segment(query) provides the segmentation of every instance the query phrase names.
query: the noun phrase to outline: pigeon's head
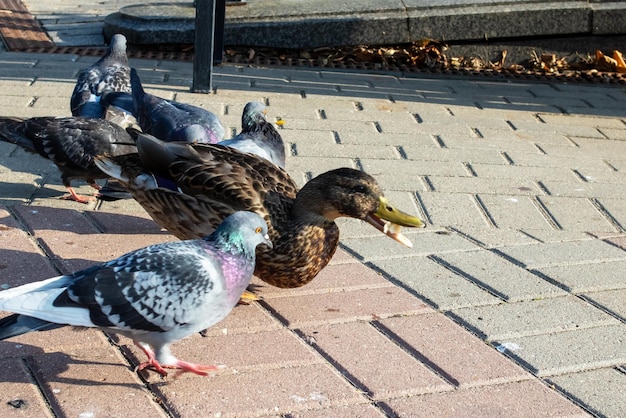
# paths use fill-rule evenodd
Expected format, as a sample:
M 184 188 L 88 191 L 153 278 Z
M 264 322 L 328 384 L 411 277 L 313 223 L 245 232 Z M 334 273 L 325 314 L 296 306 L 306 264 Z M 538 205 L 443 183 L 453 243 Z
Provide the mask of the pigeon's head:
M 257 246 L 263 244 L 273 249 L 272 243 L 269 238 L 267 225 L 264 219 L 259 215 L 255 213 L 247 211 L 240 211 L 234 213 L 226 218 L 218 227 L 213 235 L 218 237 L 217 239 L 221 244 L 222 248 L 227 249 L 229 248 L 242 253 L 249 254 L 255 254 L 255 250 Z
M 111 38 L 110 42 L 109 49 L 117 53 L 121 53 L 125 54 L 126 53 L 127 45 L 127 40 L 125 36 L 121 34 L 116 34 Z
M 265 121 L 265 116 L 267 112 L 266 107 L 263 103 L 254 101 L 247 103 L 243 110 L 242 117 L 242 129 L 247 130 L 251 129 L 254 125 L 261 121 Z

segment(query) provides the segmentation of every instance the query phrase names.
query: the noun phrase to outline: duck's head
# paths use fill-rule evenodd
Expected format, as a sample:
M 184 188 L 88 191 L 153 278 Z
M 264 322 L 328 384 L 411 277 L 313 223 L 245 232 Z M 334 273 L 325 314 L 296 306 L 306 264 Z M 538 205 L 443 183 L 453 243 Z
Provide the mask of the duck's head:
M 413 227 L 425 227 L 424 223 L 417 217 L 404 213 L 393 206 L 383 194 L 376 180 L 370 175 L 360 171 L 348 168 L 340 168 L 323 173 L 306 184 L 300 191 L 294 204 L 294 209 L 301 214 L 305 212 L 323 217 L 328 221 L 333 221 L 339 217 L 350 217 L 364 220 L 390 237 L 406 246 L 411 247 L 411 242 L 400 233 L 400 226 Z

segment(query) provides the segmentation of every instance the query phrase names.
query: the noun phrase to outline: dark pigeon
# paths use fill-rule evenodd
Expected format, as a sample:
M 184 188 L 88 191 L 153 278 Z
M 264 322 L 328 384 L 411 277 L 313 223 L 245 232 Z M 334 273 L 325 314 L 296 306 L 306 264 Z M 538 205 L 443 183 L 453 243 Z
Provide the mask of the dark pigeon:
M 86 68 L 80 72 L 70 101 L 72 116 L 81 116 L 93 118 L 103 118 L 107 109 L 101 102 L 102 96 L 112 92 L 130 92 L 130 70 L 126 53 L 126 39 L 122 34 L 117 34 L 112 37 L 107 53 L 94 64 Z
M 266 121 L 266 107 L 263 103 L 257 102 L 248 102 L 244 108 L 242 116 L 242 131 L 232 139 L 222 141 L 218 144 L 229 146 L 237 149 L 242 152 L 252 153 L 264 158 L 278 166 L 285 169 L 285 148 L 282 138 L 272 123 Z
M 109 177 L 94 164 L 94 156 L 106 154 L 110 156 L 127 154 L 136 151 L 133 138 L 122 128 L 106 120 L 81 117 L 37 117 L 28 119 L 9 117 L 0 117 L 0 140 L 18 145 L 27 151 L 38 154 L 56 164 L 61 173 L 63 185 L 68 188 L 69 196 L 63 197 L 82 203 L 87 203 L 91 198 L 79 195 L 71 188 L 71 181 L 75 179 L 84 180 L 94 188 L 100 189 L 95 180 Z

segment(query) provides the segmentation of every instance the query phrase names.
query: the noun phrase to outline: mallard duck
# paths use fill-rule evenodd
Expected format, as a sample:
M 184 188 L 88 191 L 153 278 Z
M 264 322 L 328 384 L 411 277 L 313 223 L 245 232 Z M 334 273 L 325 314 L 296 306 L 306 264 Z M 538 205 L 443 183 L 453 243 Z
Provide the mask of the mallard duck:
M 397 226 L 423 227 L 420 219 L 395 209 L 384 196 L 376 180 L 366 173 L 349 168 L 341 168 L 324 173 L 312 179 L 300 191 L 287 172 L 262 158 L 219 145 L 167 143 L 141 133 L 138 138 L 138 154 L 116 157 L 99 156 L 96 163 L 102 170 L 122 182 L 158 224 L 180 239 L 189 239 L 207 235 L 227 216 L 235 211 L 246 210 L 258 213 L 268 224 L 270 238 L 275 246 L 272 250 L 258 249 L 255 275 L 269 284 L 284 288 L 299 287 L 309 282 L 328 264 L 338 245 L 339 229 L 334 220 L 342 216 L 364 220 L 397 241 L 410 246 L 410 241 L 401 234 Z
M 100 189 L 94 180 L 108 177 L 94 165 L 93 158 L 99 154 L 119 155 L 137 151 L 133 139 L 124 129 L 103 119 L 80 117 L 36 117 L 28 119 L 9 117 L 0 117 L 0 140 L 19 145 L 27 151 L 38 154 L 56 164 L 61 173 L 63 185 L 68 189 L 69 195 L 62 198 L 74 200 L 81 203 L 87 203 L 94 198 L 78 195 L 71 186 L 71 180 L 80 179 L 87 181 L 93 188 Z
M 95 118 L 102 118 L 105 113 L 105 108 L 100 102 L 103 95 L 112 92 L 131 92 L 130 77 L 130 70 L 126 53 L 127 44 L 125 36 L 117 33 L 112 38 L 106 53 L 95 63 L 80 72 L 70 100 L 70 107 L 73 116 L 81 116 Z
M 266 121 L 266 106 L 260 102 L 248 102 L 244 108 L 242 115 L 242 131 L 232 139 L 222 141 L 218 144 L 229 146 L 237 149 L 242 152 L 249 152 L 260 156 L 272 162 L 283 169 L 285 168 L 285 148 L 282 138 L 272 123 Z

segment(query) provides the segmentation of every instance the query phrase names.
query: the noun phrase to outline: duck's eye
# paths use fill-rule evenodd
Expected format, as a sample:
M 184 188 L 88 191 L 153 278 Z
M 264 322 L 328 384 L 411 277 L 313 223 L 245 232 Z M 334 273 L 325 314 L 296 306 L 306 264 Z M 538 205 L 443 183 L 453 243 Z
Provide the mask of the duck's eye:
M 363 193 L 367 192 L 367 188 L 365 186 L 361 185 L 357 185 L 353 187 L 353 191 L 357 193 Z
M 255 233 L 261 233 L 262 231 L 262 227 L 258 227 L 255 229 Z

